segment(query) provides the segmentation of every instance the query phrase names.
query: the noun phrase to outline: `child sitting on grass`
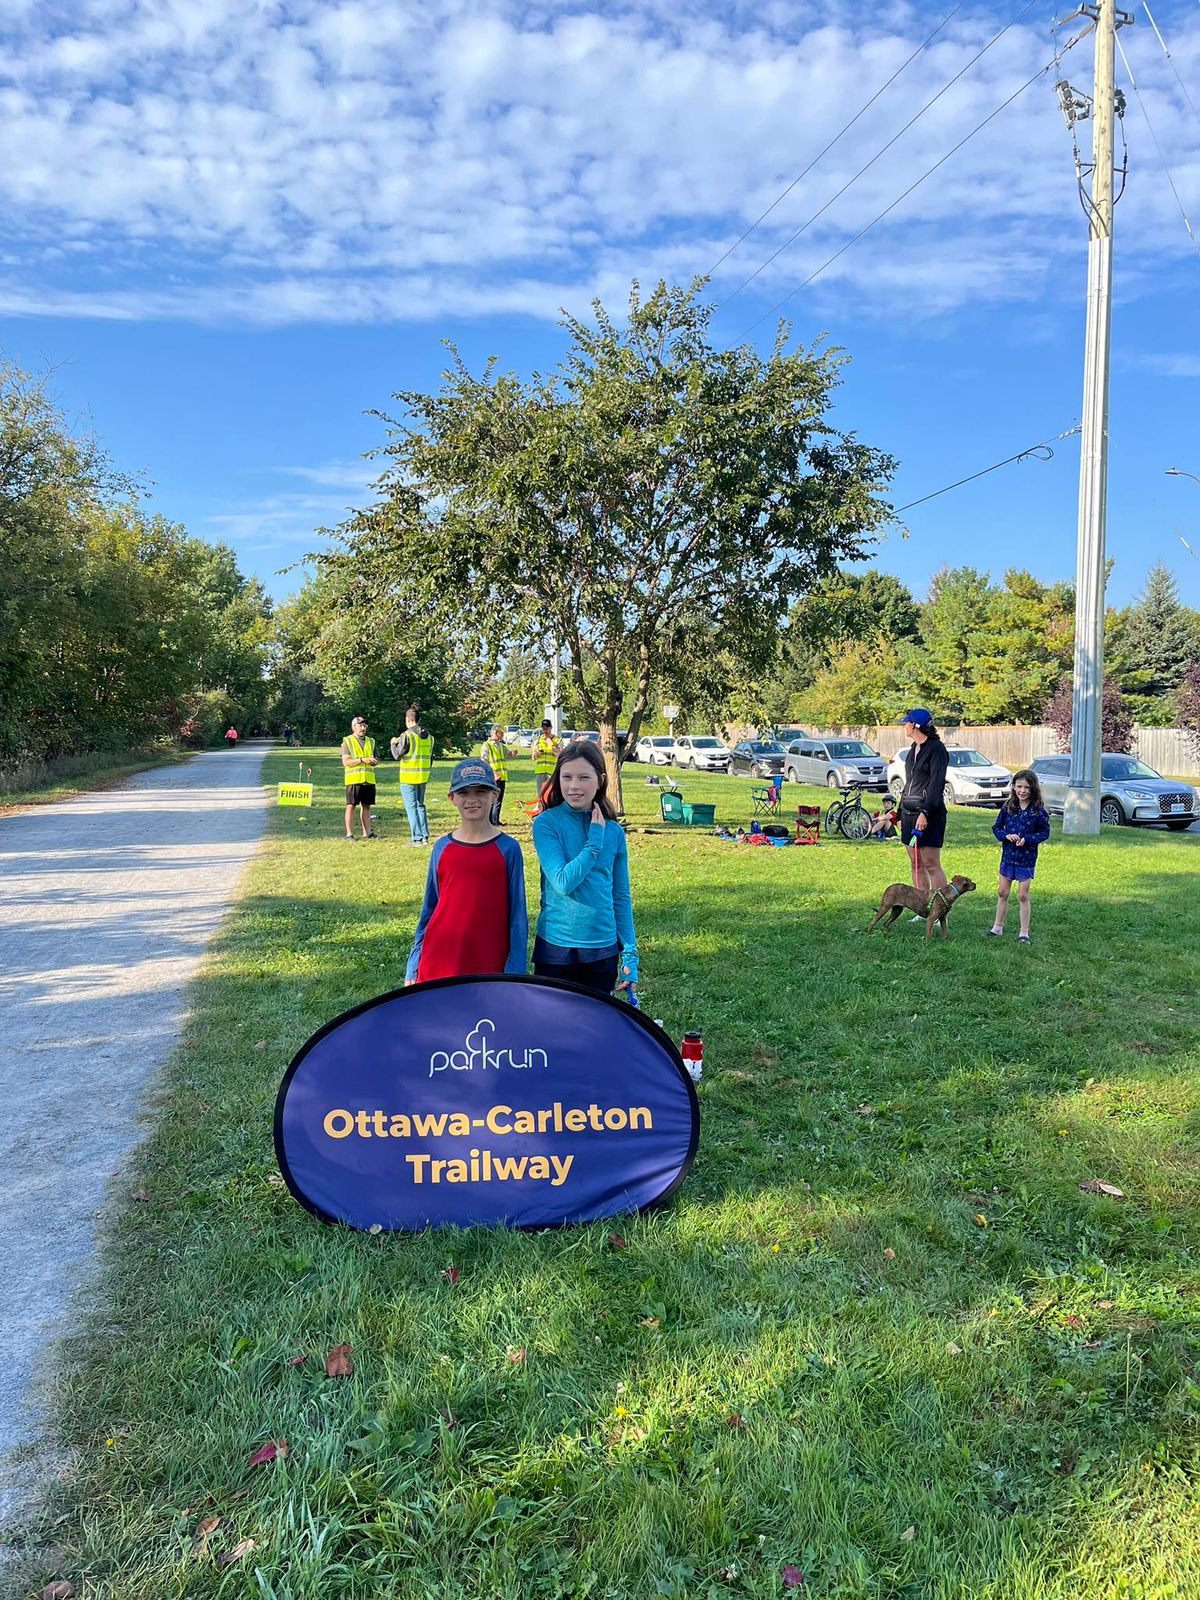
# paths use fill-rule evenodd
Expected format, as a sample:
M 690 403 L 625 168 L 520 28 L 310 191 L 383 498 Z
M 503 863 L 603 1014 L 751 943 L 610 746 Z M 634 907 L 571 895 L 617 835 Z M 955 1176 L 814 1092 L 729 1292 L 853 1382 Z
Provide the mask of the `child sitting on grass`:
M 480 759 L 460 760 L 452 774 L 448 796 L 460 816 L 459 826 L 436 842 L 429 861 L 425 894 L 405 975 L 405 984 L 452 976 L 526 972 L 528 929 L 523 861 L 518 844 L 491 822 L 491 811 L 500 789 L 490 766 Z
M 1013 882 L 1017 883 L 1019 906 L 1019 943 L 1030 944 L 1030 890 L 1035 871 L 1038 849 L 1050 836 L 1049 816 L 1043 805 L 1038 779 L 1032 771 L 1024 770 L 1015 775 L 1010 796 L 1001 809 L 993 828 L 994 835 L 1002 845 L 996 914 L 990 937 L 1002 937 Z

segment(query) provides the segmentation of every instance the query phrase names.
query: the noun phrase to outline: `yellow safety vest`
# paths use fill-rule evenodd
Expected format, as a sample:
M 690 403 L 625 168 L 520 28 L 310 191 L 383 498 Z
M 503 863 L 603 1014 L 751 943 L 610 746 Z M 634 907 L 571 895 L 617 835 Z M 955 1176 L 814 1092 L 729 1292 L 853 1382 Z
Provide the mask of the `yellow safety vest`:
M 553 774 L 558 754 L 558 742 L 552 736 L 548 739 L 540 734 L 534 741 L 532 749 L 535 774 L 539 777 Z
M 374 754 L 374 742 L 369 736 L 361 745 L 354 735 L 349 735 L 344 742 L 356 764 L 345 767 L 345 781 L 346 785 L 375 782 L 374 769 L 366 763 Z
M 432 736 L 409 730 L 406 734 L 406 747 L 400 759 L 399 783 L 409 785 L 419 785 L 427 783 L 431 773 L 433 744 Z
M 504 744 L 489 740 L 482 743 L 479 756 L 491 766 L 494 775 L 499 782 L 506 782 L 507 777 L 506 750 Z

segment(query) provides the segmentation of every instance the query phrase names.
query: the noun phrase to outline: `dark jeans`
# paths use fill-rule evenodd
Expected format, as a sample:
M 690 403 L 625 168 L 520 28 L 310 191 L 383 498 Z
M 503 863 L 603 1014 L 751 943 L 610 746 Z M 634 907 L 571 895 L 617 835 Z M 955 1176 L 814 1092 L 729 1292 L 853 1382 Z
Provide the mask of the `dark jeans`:
M 612 994 L 617 980 L 618 955 L 614 955 L 593 961 L 576 961 L 569 964 L 549 963 L 535 959 L 534 970 L 536 976 L 564 980 L 577 984 L 602 994 Z
M 493 826 L 499 826 L 501 821 L 501 811 L 506 785 L 506 780 L 497 779 L 498 794 L 491 811 L 490 819 Z

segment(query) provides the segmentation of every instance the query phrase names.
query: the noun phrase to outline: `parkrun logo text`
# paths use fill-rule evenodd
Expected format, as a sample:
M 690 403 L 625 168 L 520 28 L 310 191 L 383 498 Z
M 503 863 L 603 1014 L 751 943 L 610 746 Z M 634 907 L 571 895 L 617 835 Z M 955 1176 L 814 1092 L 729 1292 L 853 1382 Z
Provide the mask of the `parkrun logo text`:
M 466 1036 L 463 1049 L 449 1052 L 442 1050 L 432 1051 L 429 1062 L 429 1078 L 444 1070 L 467 1071 L 509 1068 L 519 1070 L 548 1067 L 548 1058 L 545 1050 L 535 1047 L 526 1047 L 519 1055 L 510 1048 L 492 1049 L 489 1038 L 496 1033 L 496 1025 L 491 1019 L 481 1018 Z

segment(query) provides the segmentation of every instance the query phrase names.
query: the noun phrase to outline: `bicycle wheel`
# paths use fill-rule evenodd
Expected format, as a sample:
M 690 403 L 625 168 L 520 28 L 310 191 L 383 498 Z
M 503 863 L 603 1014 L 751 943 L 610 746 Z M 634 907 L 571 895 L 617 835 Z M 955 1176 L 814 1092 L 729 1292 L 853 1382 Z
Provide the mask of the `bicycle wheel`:
M 868 837 L 872 826 L 870 813 L 860 804 L 846 807 L 840 816 L 838 826 L 843 837 L 852 842 L 861 842 Z
M 839 821 L 846 807 L 844 802 L 836 801 L 829 805 L 826 811 L 823 824 L 824 831 L 828 835 L 835 835 L 839 830 Z

